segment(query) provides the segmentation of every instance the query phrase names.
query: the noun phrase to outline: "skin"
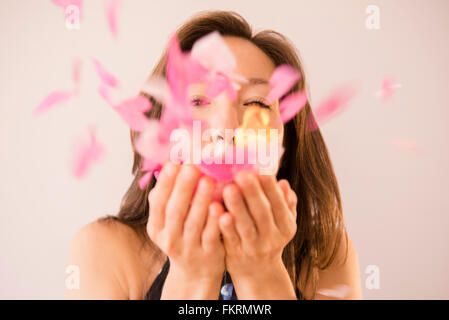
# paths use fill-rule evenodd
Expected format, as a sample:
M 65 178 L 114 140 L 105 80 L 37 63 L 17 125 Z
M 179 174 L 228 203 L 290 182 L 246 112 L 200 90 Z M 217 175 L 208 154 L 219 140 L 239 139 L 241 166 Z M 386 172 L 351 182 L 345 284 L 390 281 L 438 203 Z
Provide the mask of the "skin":
M 109 225 L 94 222 L 83 227 L 72 240 L 68 263 L 79 265 L 81 278 L 79 290 L 65 290 L 65 299 L 141 299 L 148 290 L 168 255 L 171 265 L 160 299 L 217 299 L 225 267 L 231 275 L 239 299 L 296 299 L 295 291 L 281 258 L 284 247 L 293 237 L 298 229 L 296 225 L 296 209 L 297 197 L 286 180 L 276 181 L 275 175 L 263 175 L 242 171 L 235 178 L 234 182 L 225 186 L 219 185 L 211 178 L 201 177 L 198 169 L 192 165 L 183 165 L 169 162 L 162 168 L 157 182 L 148 199 L 151 210 L 147 228 L 148 235 L 164 252 L 162 259 L 157 260 L 151 256 L 150 248 L 141 248 L 141 241 L 128 226 L 115 222 Z M 230 101 L 224 93 L 206 104 L 195 107 L 195 117 L 207 119 L 213 128 L 236 128 L 240 125 L 246 106 L 253 98 L 264 98 L 269 90 L 268 85 L 259 84 L 251 86 L 243 86 L 236 101 Z M 348 257 L 344 262 L 345 242 L 340 243 L 335 261 L 328 269 L 321 271 L 318 289 L 327 289 L 344 284 L 351 289 L 346 299 L 362 299 L 357 254 L 353 245 L 349 240 Z M 244 39 L 233 37 L 224 38 L 237 60 L 236 72 L 248 78 L 256 78 L 268 80 L 275 67 L 271 60 L 257 47 Z M 282 131 L 282 125 L 276 120 L 280 117 L 276 100 L 270 107 L 270 124 Z M 223 203 L 213 201 L 213 194 L 217 189 L 223 193 Z M 299 289 L 307 299 L 312 295 L 310 286 L 305 285 Z M 201 94 L 202 87 L 193 87 L 189 94 L 197 96 Z M 334 299 L 318 294 L 317 299 Z M 219 240 L 222 233 L 223 241 Z

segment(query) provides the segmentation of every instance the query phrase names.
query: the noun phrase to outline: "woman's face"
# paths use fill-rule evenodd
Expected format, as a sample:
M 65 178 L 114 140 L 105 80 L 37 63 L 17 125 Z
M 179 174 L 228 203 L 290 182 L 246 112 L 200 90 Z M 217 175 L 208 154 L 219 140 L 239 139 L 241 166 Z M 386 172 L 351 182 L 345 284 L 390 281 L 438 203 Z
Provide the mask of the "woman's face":
M 242 125 L 244 112 L 250 106 L 263 108 L 268 111 L 269 117 L 269 126 L 274 129 L 278 129 L 281 141 L 283 137 L 283 125 L 280 119 L 278 100 L 274 101 L 271 105 L 267 105 L 265 97 L 268 95 L 270 88 L 268 84 L 271 75 L 275 69 L 275 65 L 271 60 L 264 52 L 251 42 L 243 38 L 231 36 L 224 36 L 223 38 L 235 57 L 237 67 L 233 70 L 250 81 L 247 83 L 238 83 L 240 86 L 236 100 L 232 101 L 224 90 L 216 99 L 208 100 L 205 97 L 205 85 L 201 84 L 195 84 L 190 86 L 189 91 L 189 97 L 194 109 L 194 118 L 206 120 L 211 128 L 224 131 L 226 129 L 236 129 Z M 225 141 L 232 144 L 232 141 Z

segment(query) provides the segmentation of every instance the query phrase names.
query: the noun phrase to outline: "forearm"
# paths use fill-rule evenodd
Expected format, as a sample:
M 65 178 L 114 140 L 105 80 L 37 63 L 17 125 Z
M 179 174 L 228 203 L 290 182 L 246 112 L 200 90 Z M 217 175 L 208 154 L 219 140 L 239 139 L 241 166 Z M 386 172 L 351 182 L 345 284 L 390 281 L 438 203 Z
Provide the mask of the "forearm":
M 233 277 L 234 287 L 239 300 L 297 300 L 295 289 L 289 276 L 288 272 L 283 263 L 276 265 L 259 272 L 255 272 L 251 277 Z
M 221 282 L 221 278 L 200 281 L 188 277 L 180 272 L 170 270 L 167 276 L 161 295 L 161 300 L 217 300 L 219 296 Z

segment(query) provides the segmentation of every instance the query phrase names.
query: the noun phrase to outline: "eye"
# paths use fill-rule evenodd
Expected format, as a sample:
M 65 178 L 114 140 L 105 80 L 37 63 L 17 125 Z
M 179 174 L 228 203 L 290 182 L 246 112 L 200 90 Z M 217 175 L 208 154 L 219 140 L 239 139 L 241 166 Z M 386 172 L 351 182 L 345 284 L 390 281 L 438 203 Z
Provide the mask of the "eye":
M 196 107 L 205 105 L 209 104 L 208 100 L 204 98 L 197 96 L 195 96 L 191 98 L 190 103 L 191 105 Z
M 244 104 L 244 106 L 254 105 L 254 104 L 267 109 L 270 109 L 270 106 L 266 104 L 265 104 L 263 99 L 258 99 L 254 100 Z

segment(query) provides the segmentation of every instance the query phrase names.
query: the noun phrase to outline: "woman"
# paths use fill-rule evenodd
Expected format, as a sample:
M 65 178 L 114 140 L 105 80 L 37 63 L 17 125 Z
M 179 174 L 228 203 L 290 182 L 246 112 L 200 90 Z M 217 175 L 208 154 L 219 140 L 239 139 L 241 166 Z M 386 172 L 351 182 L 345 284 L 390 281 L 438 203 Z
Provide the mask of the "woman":
M 66 290 L 65 297 L 71 299 L 331 299 L 339 298 L 361 299 L 360 277 L 356 251 L 347 234 L 344 224 L 339 189 L 326 146 L 319 130 L 309 131 L 307 125 L 313 117 L 308 102 L 295 117 L 279 127 L 283 137 L 284 150 L 276 176 L 262 175 L 244 171 L 238 174 L 233 182 L 221 189 L 223 202 L 213 201 L 213 192 L 217 186 L 211 178 L 201 177 L 199 171 L 194 165 L 181 165 L 171 162 L 164 165 L 156 181 L 154 177 L 144 190 L 140 190 L 138 182 L 141 177 L 142 157 L 134 151 L 133 173 L 135 177 L 122 202 L 120 210 L 116 216 L 106 216 L 83 227 L 74 237 L 71 244 L 69 263 L 80 267 L 80 289 Z M 241 88 L 238 99 L 232 102 L 221 96 L 213 101 L 206 101 L 196 92 L 191 92 L 195 116 L 205 119 L 215 128 L 237 128 L 241 123 L 245 108 L 255 105 L 269 110 L 270 123 L 275 123 L 279 115 L 279 103 L 287 94 L 269 105 L 263 101 L 269 90 L 267 82 L 277 65 L 286 64 L 293 66 L 300 72 L 301 78 L 289 93 L 305 89 L 305 77 L 298 55 L 293 45 L 282 35 L 273 31 L 262 31 L 253 36 L 251 28 L 243 18 L 234 12 L 211 11 L 199 14 L 180 27 L 176 32 L 182 51 L 188 51 L 198 39 L 214 31 L 219 32 L 234 55 L 237 62 L 236 72 L 248 79 L 260 79 Z M 160 119 L 162 107 L 152 96 L 142 93 L 154 104 L 147 117 Z M 165 52 L 152 74 L 165 76 L 166 56 Z M 135 141 L 138 133 L 131 131 L 131 141 Z M 338 294 L 328 294 L 337 288 L 341 288 Z M 346 292 L 340 297 L 342 287 Z

